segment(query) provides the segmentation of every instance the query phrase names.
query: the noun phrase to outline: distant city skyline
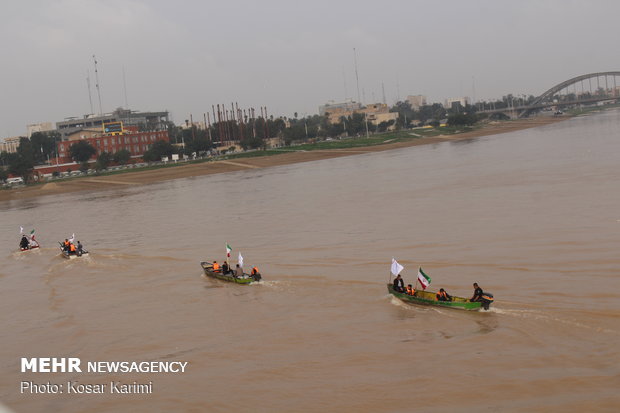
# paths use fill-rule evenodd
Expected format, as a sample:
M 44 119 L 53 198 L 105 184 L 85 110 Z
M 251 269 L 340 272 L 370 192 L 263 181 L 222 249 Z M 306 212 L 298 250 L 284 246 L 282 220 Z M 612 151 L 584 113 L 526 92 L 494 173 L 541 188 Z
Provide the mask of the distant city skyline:
M 278 1 L 222 3 L 191 1 L 173 2 L 137 0 L 66 0 L 21 2 L 9 0 L 3 3 L 2 50 L 4 64 L 0 72 L 0 138 L 26 134 L 27 125 L 90 114 L 88 79 L 94 113 L 100 112 L 92 55 L 96 55 L 103 113 L 125 106 L 138 111 L 168 110 L 174 123 L 181 123 L 191 115 L 198 119 L 215 104 L 238 102 L 240 106 L 267 107 L 270 115 L 292 117 L 296 111 L 300 117 L 318 113 L 318 107 L 330 101 L 357 100 L 357 75 L 362 103 L 382 103 L 384 94 L 389 105 L 410 95 L 427 95 L 429 103 L 465 96 L 477 101 L 501 98 L 508 94 L 538 95 L 561 81 L 586 73 L 620 69 L 620 57 L 615 52 L 616 16 L 620 15 L 620 3 L 609 0 L 584 2 L 557 0 L 527 0 L 519 2 L 476 0 L 465 3 L 453 0 L 438 3 L 430 1 L 338 2 L 319 1 L 300 3 Z

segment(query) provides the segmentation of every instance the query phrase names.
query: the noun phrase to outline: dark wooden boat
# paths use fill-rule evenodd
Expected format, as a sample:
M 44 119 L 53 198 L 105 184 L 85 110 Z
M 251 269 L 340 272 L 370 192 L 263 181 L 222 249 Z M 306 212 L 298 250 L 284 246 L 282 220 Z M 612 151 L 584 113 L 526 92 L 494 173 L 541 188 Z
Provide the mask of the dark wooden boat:
M 471 302 L 467 298 L 452 296 L 452 301 L 440 301 L 436 299 L 436 292 L 430 291 L 416 291 L 414 296 L 395 291 L 392 284 L 387 284 L 389 293 L 403 301 L 409 303 L 425 305 L 429 305 L 473 311 L 477 311 L 483 308 L 482 302 Z
M 243 277 L 235 277 L 232 273 L 224 274 L 220 271 L 213 271 L 213 266 L 212 262 L 201 262 L 200 264 L 204 271 L 207 276 L 230 282 L 241 284 L 249 284 L 260 281 L 262 277 L 261 277 L 260 273 L 255 276 L 248 274 L 244 273 Z

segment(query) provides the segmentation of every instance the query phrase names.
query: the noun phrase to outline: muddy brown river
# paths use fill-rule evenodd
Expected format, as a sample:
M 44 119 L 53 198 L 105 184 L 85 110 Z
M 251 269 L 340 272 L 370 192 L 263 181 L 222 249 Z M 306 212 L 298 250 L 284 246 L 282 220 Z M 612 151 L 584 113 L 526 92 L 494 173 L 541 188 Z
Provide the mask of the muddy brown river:
M 618 411 L 620 397 L 620 111 L 610 111 L 519 132 L 299 164 L 221 174 L 97 192 L 75 193 L 0 203 L 0 367 L 0 402 L 16 412 L 324 412 Z M 444 288 L 453 295 L 471 297 L 473 281 L 496 296 L 490 311 L 482 313 L 406 305 L 386 294 L 392 256 L 405 266 L 404 281 L 414 282 L 419 265 L 432 278 L 431 289 Z M 88 361 L 188 362 L 184 373 L 21 372 L 21 357 L 73 357 Z M 233 265 L 241 251 L 247 269 L 256 264 L 265 278 L 262 283 L 245 287 L 203 277 L 200 260 L 225 259 L 225 243 L 231 244 Z M 149 394 L 68 394 L 68 384 L 153 383 Z M 57 241 L 74 234 L 91 253 L 89 257 L 70 261 L 58 257 Z M 43 248 L 27 253 L 17 252 L 20 226 L 34 230 Z M 64 384 L 63 394 L 22 393 L 23 382 Z

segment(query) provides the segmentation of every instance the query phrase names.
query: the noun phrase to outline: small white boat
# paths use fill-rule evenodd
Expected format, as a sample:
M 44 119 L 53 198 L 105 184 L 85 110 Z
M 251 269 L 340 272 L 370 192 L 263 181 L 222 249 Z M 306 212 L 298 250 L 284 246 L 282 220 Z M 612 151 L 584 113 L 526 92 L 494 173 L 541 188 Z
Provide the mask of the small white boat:
M 82 250 L 80 254 L 80 252 L 71 253 L 65 250 L 61 244 L 60 248 L 61 252 L 61 256 L 66 259 L 74 259 L 78 258 L 87 257 L 90 253 L 86 250 Z

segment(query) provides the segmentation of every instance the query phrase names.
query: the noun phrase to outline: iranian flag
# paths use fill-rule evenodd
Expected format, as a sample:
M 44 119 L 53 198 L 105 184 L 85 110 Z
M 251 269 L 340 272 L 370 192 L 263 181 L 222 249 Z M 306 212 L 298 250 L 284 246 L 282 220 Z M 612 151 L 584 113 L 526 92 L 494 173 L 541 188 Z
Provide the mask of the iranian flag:
M 424 290 L 429 286 L 431 282 L 431 278 L 426 274 L 423 271 L 421 267 L 419 267 L 418 277 L 418 281 L 421 283 L 422 287 Z
M 232 247 L 228 244 L 226 244 L 226 248 L 227 258 L 230 258 L 230 254 L 232 250 Z

